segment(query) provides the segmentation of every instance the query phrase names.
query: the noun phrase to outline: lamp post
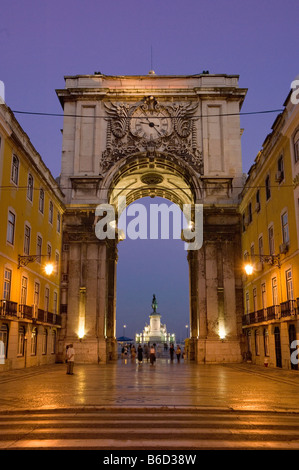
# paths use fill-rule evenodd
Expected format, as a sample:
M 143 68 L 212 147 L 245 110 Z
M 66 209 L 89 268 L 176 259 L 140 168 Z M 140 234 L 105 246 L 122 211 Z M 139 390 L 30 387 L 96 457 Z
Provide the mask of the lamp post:
M 124 323 L 123 328 L 123 335 L 125 338 L 125 332 L 126 326 Z
M 250 254 L 250 258 L 259 258 L 260 262 L 269 264 L 270 265 L 278 267 L 279 269 L 281 268 L 280 259 L 280 254 L 276 255 L 270 255 Z M 247 275 L 252 275 L 255 269 L 255 265 L 251 262 L 247 263 L 244 267 L 244 269 Z
M 186 336 L 188 339 L 188 326 L 189 328 L 188 324 L 185 325 L 186 329 Z
M 27 266 L 28 264 L 36 261 L 42 257 L 47 257 L 49 261 L 45 264 L 44 268 L 45 272 L 47 275 L 51 275 L 53 273 L 54 269 L 54 265 L 50 261 L 50 255 L 43 255 L 39 254 L 37 255 L 18 255 L 18 269 L 21 267 Z

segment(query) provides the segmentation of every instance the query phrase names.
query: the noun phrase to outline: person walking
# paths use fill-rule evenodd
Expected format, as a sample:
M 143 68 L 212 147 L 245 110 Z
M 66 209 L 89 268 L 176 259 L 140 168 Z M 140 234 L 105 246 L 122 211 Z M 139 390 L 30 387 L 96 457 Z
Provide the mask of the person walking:
M 67 350 L 67 374 L 72 375 L 73 375 L 74 362 L 75 352 L 74 347 L 73 349 L 73 344 L 70 344 Z
M 150 361 L 151 365 L 154 365 L 154 363 L 156 360 L 156 354 L 155 347 L 152 345 L 150 348 Z
M 147 362 L 149 361 L 149 348 L 147 344 L 144 344 L 144 352 Z
M 177 345 L 176 354 L 177 358 L 177 362 L 180 363 L 181 351 L 181 349 L 179 345 Z
M 134 345 L 132 345 L 131 350 L 131 357 L 133 363 L 135 361 L 136 353 L 136 349 Z
M 143 349 L 140 343 L 137 350 L 138 360 L 139 364 L 141 364 L 143 360 Z
M 174 354 L 174 346 L 172 343 L 170 346 L 170 350 L 169 348 L 171 362 L 173 362 Z

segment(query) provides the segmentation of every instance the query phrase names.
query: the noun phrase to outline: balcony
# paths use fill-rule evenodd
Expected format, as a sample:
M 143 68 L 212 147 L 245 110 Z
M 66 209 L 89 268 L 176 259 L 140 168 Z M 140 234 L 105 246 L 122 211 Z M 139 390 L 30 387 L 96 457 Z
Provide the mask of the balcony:
M 7 300 L 0 300 L 0 316 L 4 317 L 6 316 L 10 316 L 17 317 L 18 312 L 17 311 L 17 304 L 18 303 Z
M 41 309 L 38 309 L 38 314 L 37 319 L 39 322 L 46 323 L 53 325 L 56 325 L 61 326 L 61 316 L 53 313 L 51 312 L 45 311 Z
M 285 317 L 296 314 L 295 313 L 296 300 L 295 302 L 295 300 L 288 300 L 288 301 L 281 303 L 281 317 Z M 298 302 L 298 299 L 297 300 Z
M 253 312 L 246 314 L 242 316 L 242 325 L 244 326 L 259 323 L 261 323 L 265 321 L 276 320 L 290 316 L 299 315 L 299 298 L 296 300 L 290 300 L 283 302 L 279 305 L 275 305 L 256 311 L 258 312 Z
M 34 307 L 23 304 L 20 304 L 19 307 L 19 317 L 24 319 L 31 320 L 33 319 L 33 308 Z

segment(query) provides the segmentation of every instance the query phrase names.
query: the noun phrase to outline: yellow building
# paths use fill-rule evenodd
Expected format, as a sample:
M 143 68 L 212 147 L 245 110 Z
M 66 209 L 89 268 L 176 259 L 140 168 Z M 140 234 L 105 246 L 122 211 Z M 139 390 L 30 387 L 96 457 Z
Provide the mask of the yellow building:
M 62 233 L 63 195 L 58 185 L 9 108 L 4 104 L 0 104 L 0 218 L 1 222 L 0 239 L 0 371 L 5 370 L 55 362 L 58 334 L 61 324 L 61 318 L 59 310 L 60 300 L 60 266 Z M 52 262 L 53 273 L 46 273 L 45 264 Z
M 294 192 L 294 179 L 296 175 L 296 167 L 299 138 L 299 109 L 291 101 L 291 93 L 284 104 L 284 111 L 275 119 L 271 132 L 264 141 L 263 146 L 249 172 L 242 194 L 240 209 L 242 220 L 242 235 L 243 267 L 247 267 L 244 276 L 244 303 L 243 330 L 245 337 L 245 356 L 257 364 L 298 370 L 298 357 L 294 341 L 299 339 L 299 290 L 298 199 Z

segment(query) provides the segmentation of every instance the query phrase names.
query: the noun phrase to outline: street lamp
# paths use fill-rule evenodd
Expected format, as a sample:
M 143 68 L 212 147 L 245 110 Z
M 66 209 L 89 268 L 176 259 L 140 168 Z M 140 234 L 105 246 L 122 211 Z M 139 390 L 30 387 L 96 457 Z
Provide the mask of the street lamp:
M 123 335 L 125 338 L 125 330 L 126 326 L 124 323 L 123 328 Z
M 186 329 L 186 336 L 188 339 L 188 326 L 189 328 L 188 324 L 185 325 Z
M 47 275 L 51 275 L 53 273 L 54 269 L 54 265 L 50 261 L 50 255 L 43 255 L 39 254 L 37 255 L 18 255 L 18 269 L 21 267 L 27 266 L 28 264 L 36 261 L 42 257 L 47 257 L 49 261 L 45 264 L 44 268 L 45 272 Z
M 280 254 L 276 255 L 268 255 L 252 254 L 251 253 L 250 258 L 257 258 L 259 259 L 261 263 L 266 263 L 270 265 L 275 266 L 279 268 L 281 267 L 280 260 Z M 244 269 L 247 275 L 252 275 L 255 269 L 255 265 L 251 262 L 247 263 L 244 267 Z

